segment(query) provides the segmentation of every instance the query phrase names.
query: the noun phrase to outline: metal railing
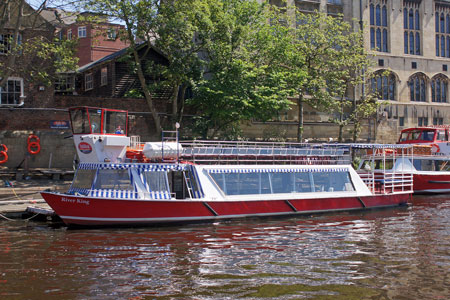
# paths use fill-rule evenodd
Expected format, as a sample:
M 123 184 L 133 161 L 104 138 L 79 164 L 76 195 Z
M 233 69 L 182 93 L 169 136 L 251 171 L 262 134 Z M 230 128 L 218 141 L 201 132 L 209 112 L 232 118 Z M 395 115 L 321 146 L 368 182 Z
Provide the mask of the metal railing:
M 332 164 L 350 164 L 350 145 L 328 144 L 285 143 L 267 142 L 248 142 L 240 141 L 236 142 L 218 141 L 194 141 L 190 142 L 182 142 L 181 160 L 190 161 L 200 164 L 323 164 L 327 165 Z
M 413 177 L 412 173 L 402 172 L 393 172 L 385 171 L 383 172 L 357 172 L 363 181 L 374 194 L 387 194 L 405 192 L 413 192 Z

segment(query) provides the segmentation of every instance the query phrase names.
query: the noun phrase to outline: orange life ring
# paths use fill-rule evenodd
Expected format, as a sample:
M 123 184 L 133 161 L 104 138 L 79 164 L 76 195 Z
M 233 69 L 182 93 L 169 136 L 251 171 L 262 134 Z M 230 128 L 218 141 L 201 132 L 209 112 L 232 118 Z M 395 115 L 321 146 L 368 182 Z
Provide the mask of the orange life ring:
M 8 156 L 6 151 L 0 151 L 0 157 L 4 156 L 2 157 L 4 157 L 1 161 L 0 159 L 0 164 L 1 164 L 5 163 L 8 159 Z
M 40 144 L 37 142 L 32 142 L 28 144 L 28 151 L 29 153 L 35 155 L 33 154 L 38 154 L 40 152 L 41 148 Z M 36 148 L 36 150 L 33 150 L 33 148 Z
M 2 144 L 0 144 L 0 151 L 4 152 L 8 152 L 8 149 L 6 145 Z
M 27 144 L 33 143 L 30 141 L 34 139 L 36 141 L 33 141 L 39 143 L 40 141 L 39 137 L 35 135 L 31 134 L 31 136 L 30 134 L 27 140 Z
M 431 147 L 431 151 L 437 153 L 441 152 L 440 151 L 440 148 L 438 144 L 432 144 Z M 433 151 L 433 147 L 437 148 L 436 149 L 436 151 Z

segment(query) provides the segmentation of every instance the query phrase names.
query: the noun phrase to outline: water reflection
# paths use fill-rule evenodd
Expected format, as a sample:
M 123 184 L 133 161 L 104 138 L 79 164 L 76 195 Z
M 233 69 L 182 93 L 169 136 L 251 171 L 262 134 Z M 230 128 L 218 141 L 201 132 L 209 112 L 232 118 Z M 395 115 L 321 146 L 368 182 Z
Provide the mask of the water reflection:
M 54 229 L 38 223 L 1 223 L 0 236 L 0 299 L 253 299 L 258 298 L 273 299 L 449 299 L 450 265 L 450 200 L 446 197 L 414 197 L 414 207 L 367 212 L 284 219 L 259 219 L 177 227 L 128 229 L 78 230 Z

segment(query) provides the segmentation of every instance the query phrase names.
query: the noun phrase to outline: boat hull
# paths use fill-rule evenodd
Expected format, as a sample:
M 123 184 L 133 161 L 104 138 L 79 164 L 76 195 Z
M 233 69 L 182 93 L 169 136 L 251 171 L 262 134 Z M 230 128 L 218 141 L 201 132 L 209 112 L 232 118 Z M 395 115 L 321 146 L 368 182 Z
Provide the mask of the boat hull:
M 414 193 L 450 193 L 450 174 L 443 174 L 440 172 L 442 174 L 413 174 L 413 183 Z
M 140 200 L 97 198 L 69 195 L 47 192 L 41 192 L 42 196 L 55 212 L 67 225 L 96 226 L 131 226 L 136 225 L 212 221 L 222 219 L 291 215 L 358 210 L 365 209 L 400 206 L 408 203 L 411 197 L 411 193 L 404 193 L 358 197 L 347 197 L 312 199 L 226 201 L 190 200 Z

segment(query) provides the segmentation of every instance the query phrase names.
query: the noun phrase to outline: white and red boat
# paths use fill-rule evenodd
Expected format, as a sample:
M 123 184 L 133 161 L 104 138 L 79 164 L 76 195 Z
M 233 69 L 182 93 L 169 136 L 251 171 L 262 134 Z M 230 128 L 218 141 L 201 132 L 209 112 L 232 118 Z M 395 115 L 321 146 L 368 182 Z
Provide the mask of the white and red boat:
M 436 126 L 420 127 L 410 128 L 402 130 L 399 139 L 398 144 L 408 145 L 414 145 L 414 159 L 408 158 L 408 162 L 403 162 L 394 166 L 395 167 L 402 165 L 402 168 L 407 168 L 413 174 L 414 188 L 414 193 L 450 193 L 450 126 L 444 125 L 438 125 Z
M 134 225 L 208 221 L 233 218 L 293 215 L 401 206 L 410 202 L 412 191 L 412 177 L 407 173 L 388 174 L 384 176 L 379 169 L 376 181 L 373 170 L 358 174 L 350 164 L 349 145 L 323 145 L 235 142 L 192 142 L 178 143 L 177 138 L 172 142 L 164 140 L 160 143 L 141 143 L 132 138 L 132 146 L 127 135 L 127 112 L 106 109 L 79 107 L 70 109 L 73 134 L 80 162 L 71 187 L 66 193 L 42 192 L 42 196 L 67 225 L 97 226 Z

